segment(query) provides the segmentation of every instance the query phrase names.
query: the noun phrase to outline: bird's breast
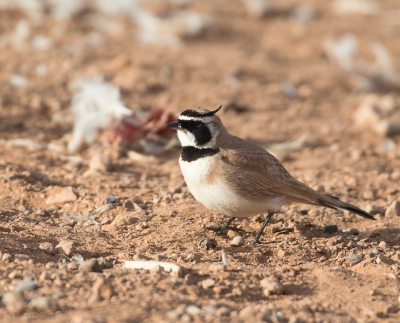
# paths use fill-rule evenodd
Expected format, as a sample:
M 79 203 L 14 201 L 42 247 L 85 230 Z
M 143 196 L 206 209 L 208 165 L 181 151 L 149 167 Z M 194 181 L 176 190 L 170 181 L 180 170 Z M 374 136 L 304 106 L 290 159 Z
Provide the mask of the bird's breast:
M 217 164 L 218 164 L 213 157 L 206 157 L 190 162 L 184 161 L 180 159 L 180 165 L 182 173 L 189 190 L 195 199 L 211 210 L 224 215 L 238 217 L 246 217 L 272 210 L 278 210 L 282 204 L 281 199 L 270 199 L 262 201 L 256 201 L 237 193 L 229 184 L 228 180 L 223 175 Z

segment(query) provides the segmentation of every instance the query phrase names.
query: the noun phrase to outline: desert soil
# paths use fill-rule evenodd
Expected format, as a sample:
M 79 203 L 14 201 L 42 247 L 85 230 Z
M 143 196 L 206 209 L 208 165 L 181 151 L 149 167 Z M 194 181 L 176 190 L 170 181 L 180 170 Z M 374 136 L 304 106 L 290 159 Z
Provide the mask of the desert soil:
M 180 49 L 138 43 L 134 37 L 135 26 L 122 17 L 123 31 L 116 36 L 102 32 L 103 42 L 87 45 L 81 39 L 91 31 L 84 13 L 61 23 L 46 15 L 40 23 L 32 24 L 32 35 L 40 34 L 53 39 L 53 47 L 46 50 L 14 49 L 6 45 L 0 50 L 0 116 L 1 120 L 0 171 L 0 322 L 7 322 L 330 322 L 399 322 L 400 217 L 385 210 L 400 197 L 400 153 L 399 136 L 388 139 L 365 127 L 355 125 L 354 112 L 370 93 L 360 90 L 357 80 L 328 59 L 322 45 L 326 37 L 338 38 L 350 31 L 357 36 L 361 52 L 367 61 L 374 60 L 368 45 L 379 41 L 385 46 L 398 68 L 400 53 L 400 27 L 396 19 L 389 20 L 388 15 L 335 15 L 329 1 L 282 2 L 277 13 L 261 18 L 249 16 L 239 1 L 195 1 L 186 6 L 213 17 L 214 24 L 197 38 L 184 40 Z M 120 88 L 123 102 L 134 112 L 158 106 L 177 115 L 183 110 L 200 106 L 211 109 L 228 104 L 245 107 L 244 111 L 233 108 L 222 110 L 219 114 L 230 133 L 265 146 L 307 136 L 306 143 L 297 149 L 280 152 L 277 156 L 292 175 L 312 187 L 365 209 L 369 203 L 379 207 L 374 222 L 349 213 L 304 205 L 287 206 L 275 217 L 258 245 L 250 244 L 262 222 L 262 216 L 236 221 L 244 244 L 232 247 L 231 242 L 239 234 L 233 231 L 220 235 L 204 230 L 205 226 L 220 224 L 225 218 L 205 208 L 192 197 L 185 184 L 178 165 L 179 148 L 140 160 L 130 158 L 126 150 L 107 146 L 99 139 L 75 155 L 83 159 L 82 163 L 69 159 L 66 148 L 73 126 L 70 116 L 71 81 L 88 76 L 104 75 L 105 80 Z M 166 261 L 180 266 L 180 271 L 169 273 L 157 268 L 149 271 L 122 268 L 126 260 Z M 4 35 L 11 32 L 20 19 L 27 19 L 23 12 L 2 10 L 0 14 L 0 32 Z M 304 4 L 314 9 L 314 18 L 303 22 L 293 17 L 290 12 Z M 104 171 L 88 172 L 90 160 L 101 153 L 110 157 Z M 380 1 L 383 13 L 400 13 L 398 0 Z M 399 90 L 392 88 L 373 93 L 379 98 L 399 99 Z M 155 2 L 150 9 L 160 14 L 179 6 Z M 110 207 L 93 221 L 87 221 L 88 213 L 106 204 Z M 289 97 L 282 89 L 282 82 L 288 82 L 298 90 L 298 96 Z M 28 83 L 20 87 L 9 82 L 15 74 L 24 76 Z M 199 247 L 200 240 L 215 238 L 216 245 L 207 250 Z M 337 224 L 338 232 L 324 233 L 324 226 Z M 47 66 L 47 75 L 37 74 L 37 66 Z M 48 148 L 50 143 L 63 147 L 62 153 Z M 53 249 L 62 241 L 69 241 L 64 249 Z M 221 264 L 223 251 L 228 264 Z M 24 139 L 21 146 L 13 139 Z

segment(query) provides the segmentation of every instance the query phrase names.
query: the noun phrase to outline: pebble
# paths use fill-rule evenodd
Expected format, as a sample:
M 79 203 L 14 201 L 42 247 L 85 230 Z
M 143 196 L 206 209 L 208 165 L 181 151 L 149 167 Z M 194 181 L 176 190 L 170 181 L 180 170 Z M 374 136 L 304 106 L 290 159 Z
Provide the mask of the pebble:
M 378 247 L 383 249 L 386 248 L 387 248 L 387 243 L 385 241 L 381 241 L 378 246 Z
M 114 225 L 115 227 L 119 227 L 127 225 L 130 225 L 138 221 L 138 218 L 132 216 L 132 215 L 124 213 L 122 213 L 117 215 L 111 225 Z
M 38 297 L 34 297 L 31 301 L 31 304 L 37 309 L 44 310 L 48 308 L 52 305 L 50 300 L 47 298 L 43 296 L 36 296 Z
M 363 258 L 363 255 L 361 254 L 352 254 L 354 255 L 349 255 L 344 257 L 345 259 L 350 260 L 353 265 L 357 264 L 361 262 Z
M 11 254 L 7 253 L 4 253 L 1 259 L 1 261 L 6 262 L 10 262 L 12 258 Z
M 385 216 L 388 217 L 400 216 L 400 201 L 393 201 L 390 206 L 386 209 Z
M 99 265 L 97 259 L 91 259 L 86 261 L 80 266 L 81 271 L 86 272 L 102 272 L 102 270 Z
M 323 229 L 324 232 L 327 233 L 332 234 L 338 231 L 338 229 L 337 225 L 325 225 Z
M 4 304 L 9 312 L 13 314 L 21 314 L 24 310 L 26 306 L 26 301 L 24 295 L 21 293 L 7 292 L 3 294 L 2 299 L 3 304 Z
M 230 243 L 230 245 L 234 247 L 238 247 L 244 245 L 244 239 L 240 236 L 236 236 Z
M 46 253 L 53 255 L 56 254 L 56 250 L 53 244 L 49 242 L 44 242 L 39 245 L 39 249 L 45 252 Z
M 393 260 L 387 257 L 382 255 L 383 254 L 379 254 L 376 259 L 376 263 L 378 264 L 391 265 L 395 263 Z
M 244 321 L 245 322 L 259 322 L 263 321 L 263 314 L 261 310 L 255 306 L 250 305 L 245 307 L 239 312 L 239 319 Z
M 44 282 L 42 281 L 50 280 L 50 274 L 46 271 L 42 271 L 39 278 L 39 282 Z
M 206 279 L 200 282 L 201 286 L 205 289 L 211 288 L 211 287 L 215 286 L 215 280 L 213 279 L 210 278 Z
M 224 264 L 220 263 L 214 263 L 209 266 L 209 270 L 212 272 L 224 272 L 226 268 L 226 266 Z
M 288 252 L 282 249 L 280 249 L 277 254 L 278 257 L 281 258 L 286 258 L 284 257 L 288 256 Z
M 201 249 L 207 250 L 211 249 L 215 249 L 217 247 L 217 243 L 215 239 L 213 238 L 204 238 L 199 241 L 198 246 Z
M 29 261 L 31 259 L 28 255 L 22 254 L 15 254 L 14 257 L 14 261 L 16 262 L 20 262 Z
M 104 154 L 95 154 L 91 159 L 89 163 L 89 170 L 94 173 L 99 172 L 108 172 L 113 169 L 112 168 L 112 161 L 110 157 Z
M 260 281 L 260 286 L 264 289 L 263 292 L 265 296 L 268 296 L 274 294 L 280 295 L 281 294 L 284 292 L 284 287 L 280 281 L 276 278 L 264 278 L 264 279 Z
M 55 193 L 49 196 L 46 200 L 46 205 L 59 204 L 64 204 L 70 202 L 75 202 L 77 199 L 77 195 L 73 189 L 72 187 L 65 187 L 60 189 L 58 193 Z
M 95 282 L 93 285 L 93 292 L 99 294 L 99 295 L 101 298 L 102 299 L 110 299 L 114 294 L 113 288 L 112 287 L 110 283 L 106 281 L 107 280 L 103 277 L 99 277 Z
M 372 215 L 383 214 L 384 214 L 384 210 L 381 206 L 373 204 L 368 204 L 366 207 L 366 212 Z
M 68 256 L 71 256 L 75 251 L 75 243 L 72 241 L 66 240 L 64 240 L 60 242 L 55 248 L 57 252 L 57 253 L 64 254 Z
M 190 315 L 196 315 L 201 313 L 201 309 L 194 305 L 190 305 L 186 307 L 186 313 Z

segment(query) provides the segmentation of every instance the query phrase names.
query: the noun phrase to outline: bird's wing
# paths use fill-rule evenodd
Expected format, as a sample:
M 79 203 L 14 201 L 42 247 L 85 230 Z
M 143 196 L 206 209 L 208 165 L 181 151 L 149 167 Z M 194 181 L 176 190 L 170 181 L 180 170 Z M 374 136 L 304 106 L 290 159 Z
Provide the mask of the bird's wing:
M 304 184 L 293 178 L 276 158 L 262 148 L 258 149 L 222 149 L 221 159 L 225 167 L 223 167 L 225 175 L 233 186 L 238 192 L 243 192 L 256 198 L 277 197 L 283 198 L 289 202 L 294 202 L 312 204 L 316 204 L 316 198 L 320 195 Z

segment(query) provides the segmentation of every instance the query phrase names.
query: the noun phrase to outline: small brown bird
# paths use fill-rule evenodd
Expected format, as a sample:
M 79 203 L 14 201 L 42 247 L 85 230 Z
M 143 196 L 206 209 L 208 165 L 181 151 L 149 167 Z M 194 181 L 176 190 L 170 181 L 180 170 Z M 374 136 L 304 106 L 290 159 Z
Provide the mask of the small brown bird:
M 167 124 L 166 127 L 176 129 L 182 148 L 179 162 L 184 178 L 189 189 L 195 199 L 211 210 L 230 217 L 227 222 L 218 227 L 206 227 L 221 234 L 224 229 L 237 229 L 228 225 L 236 218 L 247 217 L 266 212 L 267 216 L 253 243 L 258 243 L 262 233 L 274 213 L 280 210 L 282 206 L 293 202 L 327 207 L 334 209 L 344 209 L 368 219 L 375 220 L 372 216 L 366 212 L 335 197 L 319 193 L 292 177 L 277 159 L 260 146 L 232 135 L 226 129 L 217 114 L 221 107 L 213 111 L 199 108 L 186 110 L 182 112 L 176 121 Z

